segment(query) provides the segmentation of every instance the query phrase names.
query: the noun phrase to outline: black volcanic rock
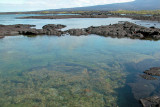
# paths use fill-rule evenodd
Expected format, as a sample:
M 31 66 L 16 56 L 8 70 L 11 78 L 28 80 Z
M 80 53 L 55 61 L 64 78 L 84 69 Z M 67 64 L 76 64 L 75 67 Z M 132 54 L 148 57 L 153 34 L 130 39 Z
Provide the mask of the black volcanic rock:
M 1 36 L 12 35 L 20 35 L 18 34 L 27 35 L 44 35 L 42 34 L 51 35 L 55 35 L 60 36 L 64 34 L 68 34 L 78 36 L 83 35 L 94 34 L 103 36 L 107 37 L 108 36 L 112 37 L 123 38 L 127 37 L 128 38 L 138 39 L 142 39 L 159 40 L 160 38 L 160 29 L 156 28 L 148 28 L 141 26 L 128 22 L 122 22 L 120 23 L 111 25 L 101 26 L 95 26 L 97 27 L 92 26 L 87 28 L 81 29 L 70 29 L 66 31 L 63 31 L 60 29 L 65 27 L 65 25 L 58 25 L 50 24 L 43 26 L 43 29 L 30 28 L 34 26 L 35 25 L 0 25 L 0 34 Z
M 19 32 L 23 32 L 21 31 L 32 29 L 30 28 L 36 26 L 34 25 L 28 25 L 18 24 L 16 25 L 0 25 L 0 34 L 1 36 L 12 35 L 17 35 L 21 33 Z
M 149 70 L 144 71 L 144 73 L 149 75 L 156 76 L 160 76 L 160 67 L 152 67 L 154 68 L 150 68 Z
M 42 27 L 44 30 L 48 30 L 61 29 L 67 27 L 64 25 L 59 24 L 57 25 L 53 24 L 49 24 L 47 25 L 46 25 Z
M 151 96 L 153 97 L 143 98 L 145 99 L 140 99 L 141 103 L 142 103 L 143 107 L 160 107 L 160 96 Z
M 102 26 L 94 27 L 92 26 L 86 29 L 85 30 L 90 34 L 95 34 L 104 36 L 108 36 L 122 38 L 126 37 L 133 38 L 144 39 L 148 38 L 153 39 L 157 40 L 155 39 L 160 39 L 159 36 L 160 38 L 160 29 L 156 29 L 148 28 L 141 26 L 128 22 L 123 22 L 125 23 L 120 23 L 107 26 Z
M 88 33 L 83 29 L 71 29 L 67 31 L 70 35 L 74 35 L 78 36 L 83 35 L 88 35 Z
M 145 74 L 141 74 L 140 76 L 145 79 L 148 80 L 158 80 L 158 79 L 152 76 Z
M 65 33 L 66 32 L 64 32 L 58 29 L 61 29 L 67 26 L 59 24 L 57 25 L 53 24 L 49 24 L 42 27 L 43 28 L 43 32 L 48 35 L 55 35 L 60 36 Z
M 18 24 L 16 25 L 0 25 L 0 34 L 2 37 L 8 35 L 21 35 L 19 34 L 26 35 L 40 35 L 44 34 L 51 35 L 55 35 L 59 36 L 63 34 L 64 34 L 64 32 L 58 29 L 64 28 L 66 26 L 64 25 L 56 25 L 52 24 L 43 26 L 43 29 L 39 29 L 33 28 L 30 27 L 35 27 L 35 25 L 28 25 Z

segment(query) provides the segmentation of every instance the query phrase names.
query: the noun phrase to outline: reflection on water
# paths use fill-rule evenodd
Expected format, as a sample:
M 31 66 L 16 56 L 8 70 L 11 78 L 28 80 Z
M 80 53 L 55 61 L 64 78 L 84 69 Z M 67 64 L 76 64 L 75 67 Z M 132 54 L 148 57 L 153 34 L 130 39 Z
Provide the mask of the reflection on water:
M 70 107 L 74 106 L 81 107 L 114 107 L 118 106 L 123 107 L 131 106 L 136 107 L 140 106 L 138 100 L 138 99 L 159 93 L 159 81 L 148 81 L 139 77 L 139 75 L 142 71 L 154 66 L 159 66 L 160 52 L 160 41 L 146 41 L 127 39 L 106 38 L 104 37 L 93 35 L 83 36 L 78 37 L 72 36 L 64 36 L 60 37 L 50 36 L 42 36 L 30 37 L 22 36 L 6 37 L 0 40 L 0 106 L 7 107 L 26 107 L 30 106 L 37 107 Z

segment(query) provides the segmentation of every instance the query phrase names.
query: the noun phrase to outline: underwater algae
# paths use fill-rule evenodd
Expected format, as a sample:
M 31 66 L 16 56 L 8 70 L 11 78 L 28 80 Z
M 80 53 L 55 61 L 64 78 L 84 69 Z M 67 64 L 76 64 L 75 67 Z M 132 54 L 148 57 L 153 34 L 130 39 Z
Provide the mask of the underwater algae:
M 1 84 L 0 91 L 0 105 L 4 107 L 8 107 L 8 106 L 12 107 L 29 106 L 43 106 L 41 107 L 48 106 L 46 107 L 55 106 L 55 107 L 62 106 L 68 107 L 73 106 L 84 107 L 84 106 L 88 107 L 105 106 L 116 106 L 117 104 L 117 98 L 115 89 L 118 88 L 123 87 L 125 80 L 126 75 L 122 70 L 120 65 L 118 65 L 114 67 L 109 68 L 106 65 L 106 69 L 111 70 L 113 72 L 109 72 L 105 70 L 99 68 L 95 66 L 95 68 L 90 69 L 89 65 L 83 65 L 79 66 L 74 63 L 67 64 L 63 64 L 56 67 L 56 65 L 44 66 L 37 68 L 29 69 L 32 71 L 19 72 L 13 73 L 15 74 L 6 78 L 2 76 L 1 75 L 0 84 Z M 73 73 L 73 71 L 79 69 L 79 72 L 77 72 Z M 59 68 L 60 67 L 63 68 L 62 72 Z M 71 70 L 70 71 L 72 72 L 65 72 L 67 71 Z M 70 66 L 73 64 L 75 66 Z

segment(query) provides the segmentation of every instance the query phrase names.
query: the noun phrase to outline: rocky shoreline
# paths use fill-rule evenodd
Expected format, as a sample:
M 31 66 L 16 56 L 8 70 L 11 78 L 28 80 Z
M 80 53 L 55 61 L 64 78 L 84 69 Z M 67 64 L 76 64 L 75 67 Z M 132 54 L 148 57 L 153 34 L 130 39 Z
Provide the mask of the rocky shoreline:
M 154 95 L 156 96 L 152 96 L 147 98 L 140 99 L 141 103 L 142 103 L 143 107 L 160 107 L 160 95 Z M 147 80 L 157 80 L 159 79 L 153 76 L 160 76 L 160 67 L 152 67 L 154 68 L 150 68 L 150 69 L 143 72 L 145 74 L 140 75 L 141 77 Z
M 66 34 L 68 34 L 76 36 L 85 35 L 94 34 L 107 37 L 120 38 L 127 38 L 136 39 L 153 40 L 159 40 L 160 38 L 160 29 L 152 27 L 149 28 L 137 25 L 133 23 L 127 22 L 120 22 L 117 24 L 101 26 L 92 26 L 87 28 L 79 29 L 70 29 L 66 31 L 62 31 L 61 29 L 67 26 L 63 25 L 58 24 L 58 25 L 53 24 L 49 24 L 42 27 L 42 29 L 40 29 L 32 28 L 36 26 L 34 25 L 25 25 L 21 24 L 13 25 L 0 25 L 0 36 L 15 35 L 51 35 L 60 36 Z
M 108 14 L 110 15 L 105 14 L 101 14 L 97 15 L 96 13 L 96 15 L 92 14 L 85 14 L 83 15 L 61 15 L 47 16 L 34 16 L 20 17 L 16 17 L 19 19 L 61 19 L 76 18 L 107 18 L 112 17 L 125 18 L 129 18 L 137 20 L 145 20 L 156 21 L 160 21 L 160 16 L 153 15 L 153 16 L 136 15 L 130 15 L 126 14 L 128 15 L 114 14 Z

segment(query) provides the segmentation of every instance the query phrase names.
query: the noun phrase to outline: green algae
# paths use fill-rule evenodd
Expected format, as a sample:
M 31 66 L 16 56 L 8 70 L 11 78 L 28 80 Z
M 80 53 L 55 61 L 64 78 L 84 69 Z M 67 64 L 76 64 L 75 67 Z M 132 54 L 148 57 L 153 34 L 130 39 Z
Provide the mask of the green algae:
M 84 67 L 82 71 L 80 67 L 79 66 L 80 71 L 76 73 L 70 73 L 62 71 L 56 70 L 58 71 L 47 70 L 49 69 L 45 67 L 37 69 L 36 69 L 32 69 L 32 71 L 26 72 L 22 72 L 21 74 L 8 77 L 9 78 L 2 78 L 1 77 L 0 82 L 2 85 L 0 93 L 2 97 L 0 99 L 1 105 L 5 107 L 10 106 L 12 107 L 17 106 L 36 106 L 41 105 L 42 107 L 47 106 L 56 106 L 54 107 L 63 106 L 68 107 L 72 106 L 85 107 L 83 106 L 89 107 L 106 106 L 117 105 L 116 103 L 117 101 L 116 94 L 117 93 L 113 90 L 122 86 L 123 85 L 118 83 L 120 82 L 124 84 L 125 79 L 125 75 L 118 75 L 117 77 L 117 74 L 122 73 L 124 72 L 119 70 L 117 73 L 117 67 L 115 70 L 116 72 L 108 72 L 103 70 L 96 67 L 91 69 L 95 71 L 91 71 Z M 76 66 L 70 66 L 68 67 L 72 67 L 72 71 L 77 70 Z M 69 69 L 68 68 L 64 66 L 59 66 L 64 68 L 65 69 Z M 54 65 L 52 66 L 50 65 L 50 69 L 53 67 L 55 70 Z M 108 79 L 109 80 L 110 78 L 110 81 L 104 81 Z M 113 75 L 108 78 L 109 75 Z M 118 78 L 118 82 L 116 82 L 117 80 Z

